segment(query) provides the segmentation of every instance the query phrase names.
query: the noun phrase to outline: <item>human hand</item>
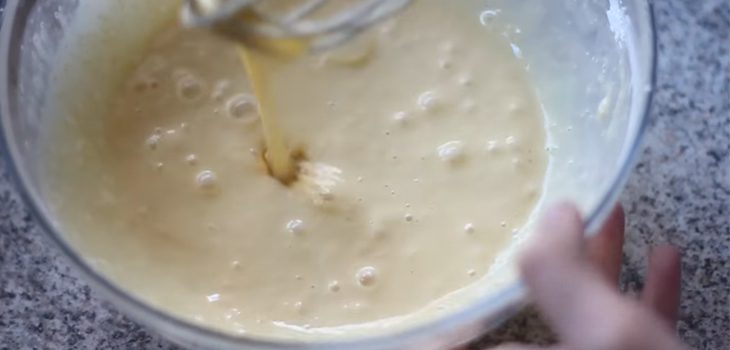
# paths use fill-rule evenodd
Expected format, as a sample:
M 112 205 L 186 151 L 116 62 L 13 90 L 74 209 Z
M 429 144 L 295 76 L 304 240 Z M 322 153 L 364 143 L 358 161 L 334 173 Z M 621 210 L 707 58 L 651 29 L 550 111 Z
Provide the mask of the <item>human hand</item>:
M 584 224 L 575 206 L 564 204 L 551 208 L 542 220 L 535 239 L 525 252 L 520 263 L 520 269 L 530 294 L 543 315 L 558 335 L 561 343 L 547 349 L 594 350 L 685 350 L 675 334 L 680 293 L 680 257 L 677 250 L 667 246 L 656 248 L 650 254 L 647 278 L 643 292 L 638 300 L 621 295 L 618 289 L 624 234 L 624 215 L 620 206 L 615 209 L 597 237 L 587 240 L 583 237 Z M 519 345 L 503 345 L 498 350 L 537 350 L 541 347 Z

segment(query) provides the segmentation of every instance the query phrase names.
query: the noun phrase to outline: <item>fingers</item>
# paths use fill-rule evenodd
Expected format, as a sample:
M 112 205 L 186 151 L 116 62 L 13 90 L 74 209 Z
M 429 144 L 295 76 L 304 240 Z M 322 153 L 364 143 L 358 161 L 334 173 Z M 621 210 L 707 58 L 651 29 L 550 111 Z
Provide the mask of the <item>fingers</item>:
M 624 211 L 620 205 L 615 207 L 607 220 L 598 235 L 590 240 L 587 247 L 589 258 L 605 277 L 613 286 L 618 287 L 619 280 L 621 269 L 623 243 L 624 243 L 625 222 Z
M 657 248 L 651 254 L 648 271 L 648 277 L 642 297 L 642 302 L 656 312 L 672 328 L 676 325 L 678 314 L 678 309 L 681 287 L 680 258 L 677 250 L 672 247 L 666 246 Z M 612 285 L 618 286 L 621 266 L 625 221 L 623 209 L 618 205 L 606 221 L 599 234 L 588 242 L 588 257 Z
M 576 338 L 579 344 L 585 343 L 581 338 L 586 334 L 576 334 L 576 330 L 585 329 L 587 324 L 595 327 L 603 323 L 606 309 L 612 310 L 617 302 L 618 296 L 603 274 L 592 267 L 587 256 L 582 253 L 583 231 L 583 223 L 577 210 L 570 204 L 561 204 L 549 210 L 542 220 L 531 245 L 524 254 L 520 266 L 525 281 L 532 296 L 554 329 L 566 341 L 572 345 L 571 338 Z
M 531 247 L 527 249 L 520 263 L 521 272 L 532 297 L 566 346 L 571 349 L 607 349 L 611 350 L 682 349 L 675 337 L 662 326 L 657 326 L 658 318 L 636 301 L 623 297 L 607 279 L 607 274 L 593 266 L 587 254 L 582 254 L 583 224 L 578 212 L 573 206 L 562 204 L 548 211 L 535 234 Z M 662 254 L 655 264 L 664 266 L 670 259 Z M 652 302 L 664 305 L 665 299 L 653 297 Z M 607 227 L 606 232 L 618 232 Z M 616 272 L 611 269 L 612 279 Z
M 668 246 L 662 246 L 654 249 L 650 255 L 647 280 L 641 296 L 641 301 L 655 311 L 666 323 L 670 327 L 674 330 L 678 317 L 678 308 L 680 299 L 681 281 L 681 260 L 679 252 L 675 248 Z

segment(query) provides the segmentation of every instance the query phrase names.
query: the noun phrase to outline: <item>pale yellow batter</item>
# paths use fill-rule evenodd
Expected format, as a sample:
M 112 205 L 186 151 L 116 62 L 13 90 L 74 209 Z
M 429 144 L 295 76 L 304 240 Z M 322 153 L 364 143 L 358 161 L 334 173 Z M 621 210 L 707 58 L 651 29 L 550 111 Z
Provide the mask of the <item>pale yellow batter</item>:
M 350 329 L 376 327 L 379 321 L 400 316 L 403 323 L 411 322 L 407 316 L 468 285 L 487 273 L 497 253 L 504 248 L 532 211 L 541 192 L 546 167 L 545 134 L 541 110 L 521 63 L 514 57 L 508 41 L 480 26 L 477 15 L 442 1 L 419 0 L 399 17 L 379 26 L 351 45 L 322 55 L 293 60 L 266 60 L 272 102 L 289 146 L 298 152 L 304 168 L 298 180 L 287 187 L 267 174 L 262 158 L 262 133 L 256 105 L 234 45 L 207 32 L 170 29 L 159 35 L 104 115 L 76 115 L 74 124 L 85 125 L 71 134 L 59 133 L 58 146 L 63 165 L 51 173 L 56 210 L 70 231 L 78 233 L 74 241 L 93 263 L 120 285 L 153 304 L 179 316 L 226 331 L 262 337 L 299 337 L 309 333 L 333 332 L 331 336 L 347 336 Z

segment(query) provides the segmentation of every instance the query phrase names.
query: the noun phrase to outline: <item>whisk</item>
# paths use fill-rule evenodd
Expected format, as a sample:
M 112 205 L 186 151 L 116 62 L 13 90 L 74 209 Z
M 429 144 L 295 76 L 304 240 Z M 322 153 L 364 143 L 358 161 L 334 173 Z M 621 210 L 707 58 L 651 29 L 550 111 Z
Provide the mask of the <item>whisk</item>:
M 256 47 L 263 41 L 270 40 L 293 39 L 306 42 L 308 50 L 317 51 L 331 48 L 345 42 L 373 24 L 390 17 L 406 7 L 413 0 L 185 0 L 182 10 L 182 20 L 185 25 L 191 27 L 210 27 L 246 45 Z

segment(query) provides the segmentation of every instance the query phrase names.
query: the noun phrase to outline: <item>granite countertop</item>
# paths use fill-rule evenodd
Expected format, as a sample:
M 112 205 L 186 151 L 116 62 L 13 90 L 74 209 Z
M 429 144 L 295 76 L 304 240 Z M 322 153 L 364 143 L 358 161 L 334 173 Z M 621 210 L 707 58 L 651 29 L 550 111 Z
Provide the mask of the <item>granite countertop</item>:
M 679 330 L 682 337 L 692 348 L 704 350 L 730 349 L 730 0 L 655 0 L 659 45 L 658 82 L 645 150 L 622 198 L 628 214 L 628 239 L 624 249 L 625 261 L 621 282 L 630 293 L 642 287 L 646 250 L 659 243 L 672 243 L 683 250 L 683 294 Z M 126 318 L 113 307 L 103 302 L 76 275 L 43 234 L 16 194 L 5 173 L 5 166 L 0 159 L 0 349 L 176 349 L 173 345 Z M 505 339 L 547 341 L 549 334 L 533 312 L 526 312 L 486 338 L 482 344 L 489 345 Z

